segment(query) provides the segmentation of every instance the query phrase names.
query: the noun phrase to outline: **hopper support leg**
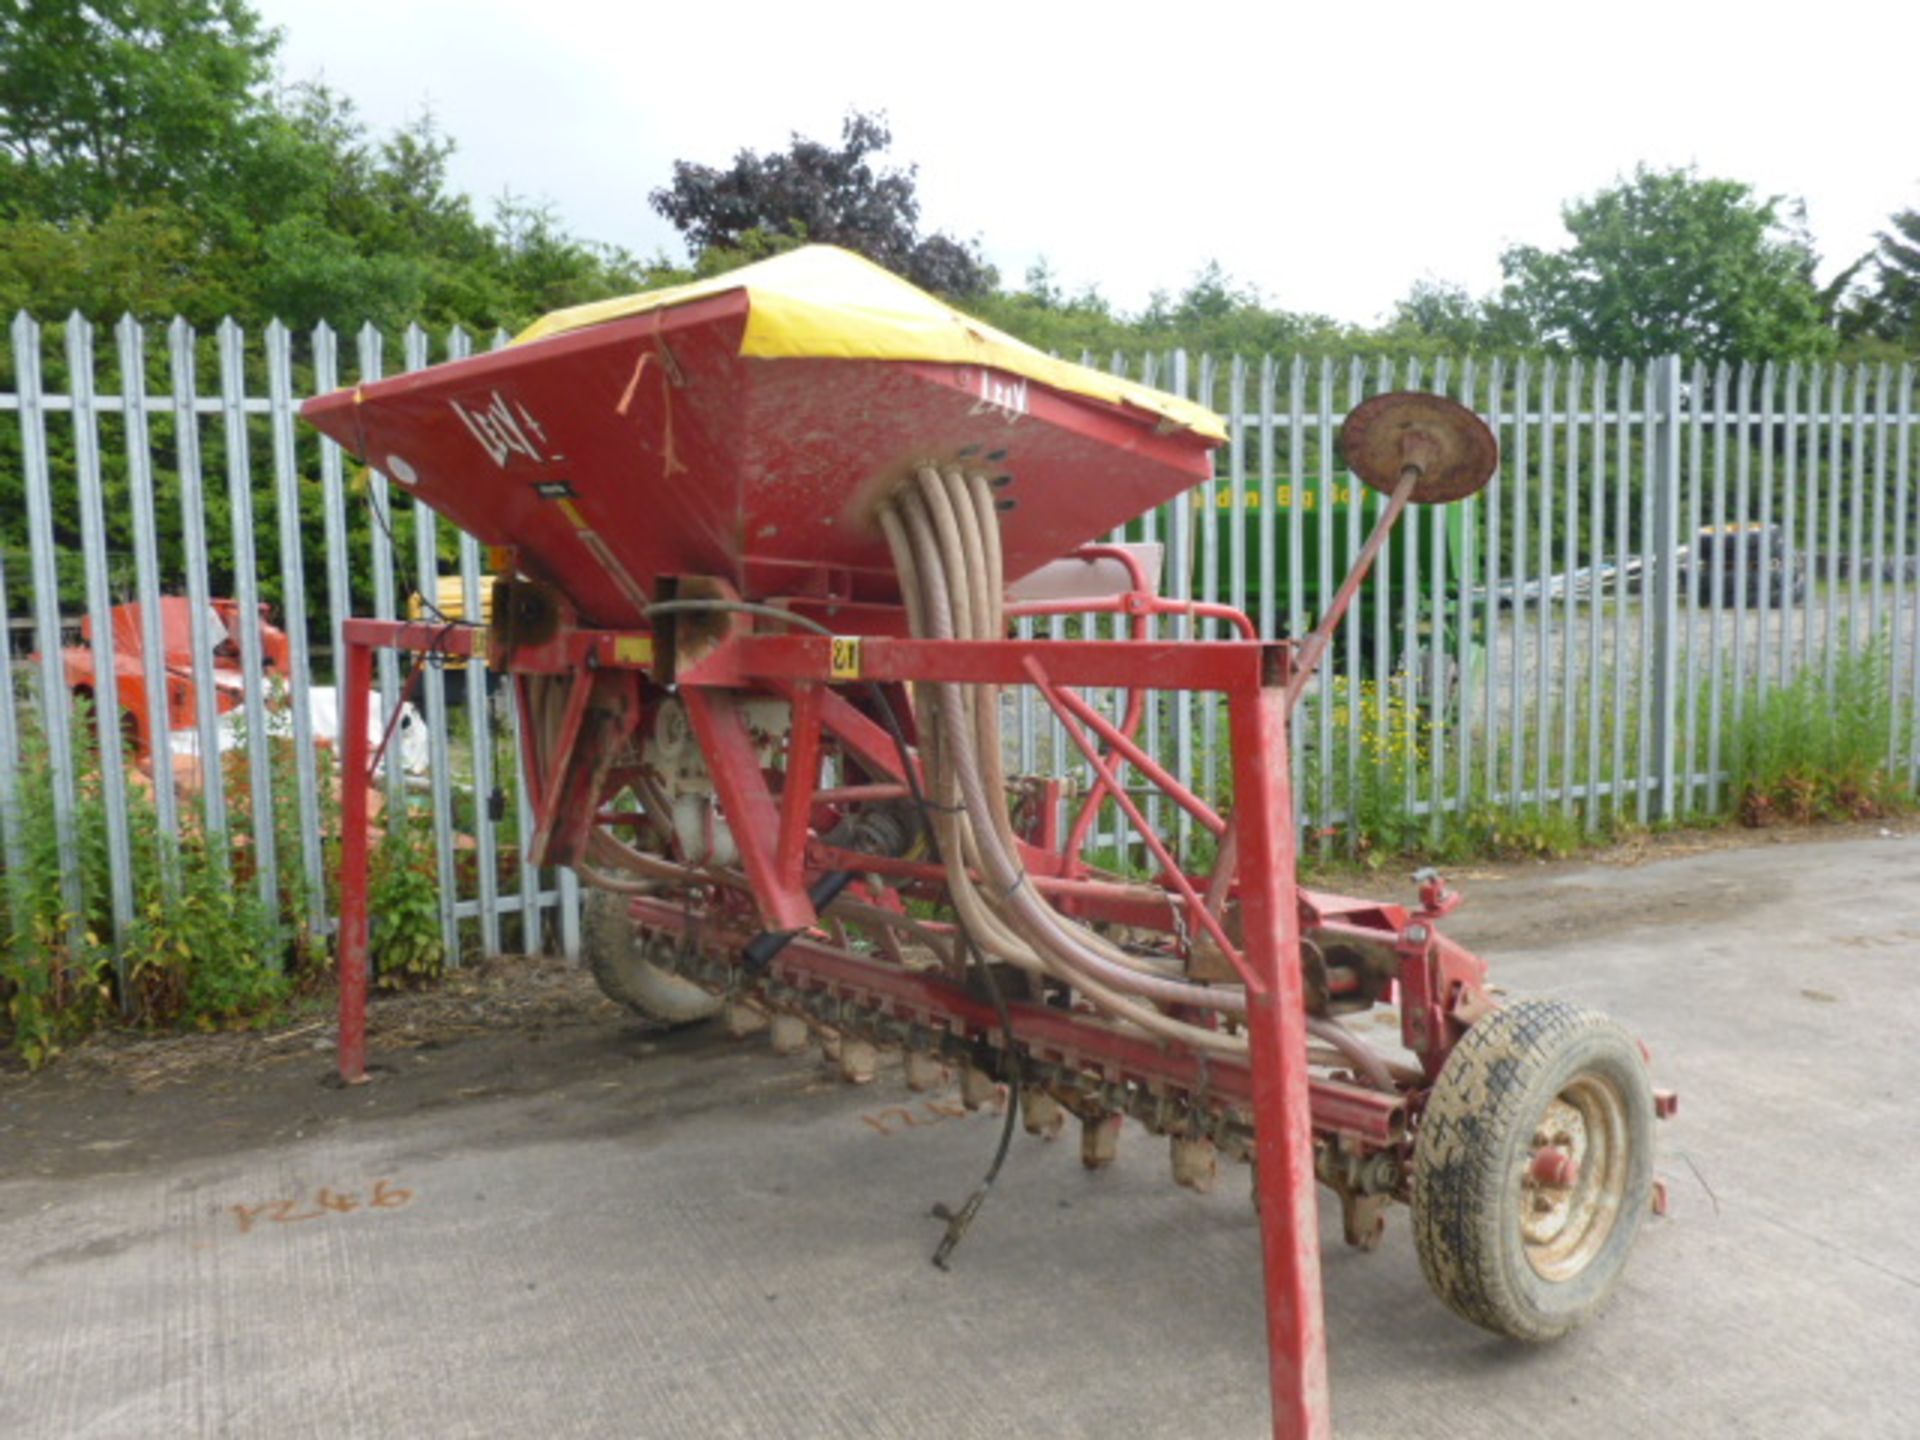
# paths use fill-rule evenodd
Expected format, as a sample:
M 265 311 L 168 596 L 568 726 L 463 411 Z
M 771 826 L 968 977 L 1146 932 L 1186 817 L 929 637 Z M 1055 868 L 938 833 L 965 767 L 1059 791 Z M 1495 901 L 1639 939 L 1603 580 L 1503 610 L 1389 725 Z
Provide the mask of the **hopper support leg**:
M 1301 992 L 1294 818 L 1290 790 L 1286 694 L 1280 686 L 1240 686 L 1229 696 L 1241 904 L 1250 977 L 1248 1022 L 1253 1074 L 1256 1177 L 1263 1259 L 1273 1417 L 1275 1440 L 1323 1440 L 1331 1433 L 1303 1000 Z
M 343 1083 L 358 1084 L 366 1080 L 366 1014 L 369 961 L 368 912 L 368 838 L 369 700 L 371 692 L 372 650 L 349 635 L 345 640 L 344 679 L 340 701 L 341 760 L 340 775 L 341 823 L 340 898 L 338 949 L 339 1008 L 337 1045 L 339 1074 Z
M 749 731 L 747 718 L 732 694 L 687 684 L 680 693 L 691 726 L 709 767 L 714 787 L 727 816 L 733 838 L 769 930 L 796 931 L 812 925 L 817 917 L 796 866 L 791 873 L 783 867 L 778 841 L 782 831 L 779 807 L 769 789 Z

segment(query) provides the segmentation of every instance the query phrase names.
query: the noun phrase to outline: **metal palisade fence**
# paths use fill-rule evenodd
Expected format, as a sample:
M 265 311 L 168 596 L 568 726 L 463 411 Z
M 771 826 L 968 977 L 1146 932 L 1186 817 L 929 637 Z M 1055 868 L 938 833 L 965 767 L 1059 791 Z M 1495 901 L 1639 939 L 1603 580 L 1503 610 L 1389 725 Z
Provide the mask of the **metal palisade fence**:
M 1910 784 L 1920 763 L 1920 626 L 1911 367 L 1762 363 L 1707 369 L 1678 361 L 1197 359 L 1175 352 L 1110 365 L 1214 406 L 1230 423 L 1213 479 L 1114 536 L 1165 546 L 1164 591 L 1244 608 L 1264 637 L 1305 634 L 1380 504 L 1339 464 L 1337 427 L 1351 406 L 1386 389 L 1432 389 L 1456 396 L 1492 424 L 1503 448 L 1499 474 L 1471 501 L 1413 516 L 1393 538 L 1295 720 L 1296 785 L 1305 829 L 1316 834 L 1380 807 L 1436 833 L 1468 810 L 1559 812 L 1589 829 L 1722 812 L 1749 713 L 1785 691 L 1857 701 L 1866 674 L 1887 772 Z M 108 338 L 78 316 L 53 331 L 20 315 L 0 383 L 0 505 L 19 507 L 0 560 L 0 597 L 15 684 L 0 688 L 0 860 L 20 873 L 23 756 L 48 780 L 60 853 L 103 848 L 103 864 L 64 866 L 64 909 L 127 933 L 135 915 L 134 841 L 144 823 L 166 837 L 218 837 L 265 906 L 324 932 L 339 786 L 325 702 L 347 614 L 400 615 L 416 596 L 482 613 L 480 548 L 297 421 L 300 399 L 384 373 L 387 347 L 372 328 L 345 344 L 333 331 L 149 329 L 123 320 Z M 511 693 L 477 664 L 424 668 L 409 696 L 418 731 L 387 764 L 383 803 L 426 835 L 447 954 L 580 946 L 578 885 L 569 871 L 538 874 L 518 860 L 530 830 Z M 1146 741 L 1201 793 L 1227 800 L 1224 718 L 1216 697 L 1165 698 L 1146 713 Z M 150 716 L 173 714 L 186 694 L 179 758 L 141 773 L 82 761 L 120 746 L 131 693 Z M 1008 759 L 1025 773 L 1085 774 L 1051 716 L 1026 696 L 1012 696 Z M 402 369 L 469 353 L 469 338 L 402 336 Z M 75 709 L 74 651 L 91 677 L 130 674 L 89 711 Z M 1086 615 L 1038 621 L 1056 635 L 1122 634 L 1124 617 Z M 381 719 L 392 718 L 407 686 L 398 656 L 379 656 Z M 1114 816 L 1099 837 L 1119 857 L 1138 856 L 1136 840 Z M 1190 819 L 1147 792 L 1148 822 L 1184 832 Z M 168 637 L 160 599 L 184 595 L 185 636 Z M 1224 638 L 1221 621 L 1179 617 L 1175 635 Z M 133 601 L 140 624 L 115 631 L 113 608 Z
M 1230 438 L 1209 482 L 1112 537 L 1166 544 L 1168 593 L 1244 608 L 1264 637 L 1306 634 L 1383 504 L 1341 465 L 1336 440 L 1344 415 L 1368 396 L 1400 388 L 1442 391 L 1480 413 L 1500 439 L 1501 466 L 1484 492 L 1454 506 L 1412 512 L 1392 537 L 1295 717 L 1296 788 L 1304 827 L 1319 830 L 1385 810 L 1433 836 L 1466 811 L 1559 813 L 1589 831 L 1723 813 L 1736 766 L 1779 737 L 1751 722 L 1773 699 L 1857 709 L 1855 734 L 1872 733 L 1888 780 L 1911 787 L 1920 776 L 1920 543 L 1913 472 L 1914 382 L 1912 366 L 1755 362 L 1709 367 L 1669 358 L 1632 364 L 1550 357 L 1482 360 L 1198 359 L 1146 356 L 1143 379 L 1208 403 L 1227 417 Z M 1217 698 L 1205 697 L 1148 713 L 1152 745 L 1204 792 L 1221 798 L 1228 770 Z M 1044 710 L 1020 702 L 1021 758 L 1042 769 L 1073 758 Z M 1179 621 L 1177 633 L 1223 638 L 1221 620 Z
M 386 481 L 296 420 L 302 399 L 384 373 L 384 338 L 370 326 L 356 337 L 351 368 L 330 328 L 297 337 L 276 323 L 252 338 L 229 321 L 208 337 L 177 321 L 160 333 L 124 319 L 106 341 L 83 317 L 65 321 L 58 342 L 24 314 L 11 325 L 11 374 L 0 388 L 0 504 L 19 508 L 27 543 L 0 550 L 0 596 L 13 683 L 0 688 L 0 858 L 12 876 L 23 870 L 21 781 L 30 755 L 48 783 L 69 917 L 107 917 L 116 938 L 130 932 L 135 904 L 131 838 L 144 818 L 170 843 L 154 847 L 166 867 L 184 836 L 212 837 L 232 854 L 235 883 L 255 885 L 266 912 L 329 931 L 328 887 L 338 829 L 338 699 L 333 666 L 345 617 L 358 612 L 393 618 L 418 594 L 442 604 L 441 577 L 456 578 L 465 614 L 482 613 L 480 550 L 470 536 L 451 534 L 424 505 L 392 506 Z M 423 668 L 409 695 L 398 656 L 379 657 L 380 722 L 396 726 L 385 769 L 384 808 L 430 830 L 440 935 L 447 954 L 579 946 L 578 880 L 567 870 L 540 874 L 517 861 L 532 826 L 518 772 L 519 721 L 509 688 L 489 683 L 485 665 Z M 80 766 L 81 745 L 116 754 L 134 709 L 184 722 L 183 734 L 148 721 L 158 761 L 133 774 L 116 765 Z M 402 337 L 402 369 L 469 353 L 469 337 L 454 331 L 436 357 L 417 326 Z M 104 832 L 105 866 L 76 863 L 90 837 L 78 817 L 91 808 Z M 105 897 L 81 893 L 82 871 L 105 870 Z M 136 603 L 139 624 L 115 628 L 113 607 Z M 268 613 L 285 639 L 283 663 L 270 654 Z M 161 600 L 185 596 L 176 632 Z M 93 736 L 75 728 L 90 713 Z

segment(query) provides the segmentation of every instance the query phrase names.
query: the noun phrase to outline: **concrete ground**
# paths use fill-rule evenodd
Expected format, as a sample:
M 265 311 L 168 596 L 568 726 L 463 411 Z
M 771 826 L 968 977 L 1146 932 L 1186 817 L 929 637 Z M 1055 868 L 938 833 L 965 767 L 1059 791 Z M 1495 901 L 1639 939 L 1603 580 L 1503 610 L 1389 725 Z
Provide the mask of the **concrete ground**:
M 435 1075 L 469 1043 L 393 1060 L 397 1071 L 359 1092 L 321 1089 L 319 1052 L 283 1069 L 301 1096 L 268 1140 L 174 1099 L 174 1145 L 111 1138 L 141 1097 L 107 1097 L 54 1130 L 34 1128 L 42 1080 L 0 1095 L 0 1436 L 260 1436 L 817 1437 L 1264 1436 L 1267 1427 L 1257 1243 L 1241 1174 L 1205 1198 L 1167 1184 L 1164 1146 L 1135 1135 L 1112 1171 L 1084 1174 L 1073 1146 L 1025 1139 L 949 1275 L 926 1263 L 939 1231 L 928 1205 L 963 1198 L 989 1155 L 995 1121 L 932 1108 L 886 1074 L 870 1089 L 842 1089 L 809 1060 L 780 1060 L 709 1034 L 660 1037 L 603 1013 L 544 1040 L 583 1057 L 499 1094 L 435 1093 Z M 1620 1294 L 1606 1315 L 1555 1347 L 1523 1349 L 1459 1323 L 1427 1294 L 1401 1215 L 1372 1257 L 1341 1247 L 1336 1213 L 1322 1216 L 1336 1428 L 1342 1437 L 1920 1436 L 1920 1165 L 1911 1068 L 1920 1019 L 1920 838 L 1866 837 L 1720 851 L 1667 860 L 1460 876 L 1470 902 L 1451 929 L 1492 952 L 1502 984 L 1604 1006 L 1644 1036 L 1682 1108 L 1662 1134 L 1672 1214 L 1648 1224 Z M 380 1109 L 380 1088 L 408 1086 L 426 1098 L 406 1111 Z

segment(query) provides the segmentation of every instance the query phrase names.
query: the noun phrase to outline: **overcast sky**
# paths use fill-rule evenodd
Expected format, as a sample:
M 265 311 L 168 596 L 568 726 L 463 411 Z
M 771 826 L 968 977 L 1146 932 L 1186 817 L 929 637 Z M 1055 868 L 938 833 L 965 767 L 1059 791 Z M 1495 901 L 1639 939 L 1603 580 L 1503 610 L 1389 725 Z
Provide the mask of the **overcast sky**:
M 1561 244 L 1560 203 L 1608 184 L 1635 164 L 1686 165 L 1805 201 L 1825 275 L 1865 251 L 1892 211 L 1920 206 L 1920 134 L 1912 75 L 1920 13 L 1913 0 L 1833 0 L 1811 7 L 1636 0 L 1574 6 L 1539 0 L 1232 5 L 1201 0 L 1156 5 L 725 0 L 713 5 L 567 0 L 255 0 L 286 38 L 281 61 L 288 80 L 325 78 L 384 130 L 429 105 L 460 145 L 454 178 L 483 202 L 507 189 L 551 201 L 578 235 L 679 256 L 678 236 L 646 203 L 677 157 L 720 166 L 740 148 L 782 149 L 791 131 L 834 140 L 848 107 L 887 112 L 896 163 L 918 163 L 923 227 L 978 238 L 1009 284 L 1043 255 L 1069 290 L 1091 283 L 1124 309 L 1138 308 L 1155 287 L 1178 291 L 1209 258 L 1280 306 L 1372 323 L 1422 276 L 1491 289 L 1507 243 Z

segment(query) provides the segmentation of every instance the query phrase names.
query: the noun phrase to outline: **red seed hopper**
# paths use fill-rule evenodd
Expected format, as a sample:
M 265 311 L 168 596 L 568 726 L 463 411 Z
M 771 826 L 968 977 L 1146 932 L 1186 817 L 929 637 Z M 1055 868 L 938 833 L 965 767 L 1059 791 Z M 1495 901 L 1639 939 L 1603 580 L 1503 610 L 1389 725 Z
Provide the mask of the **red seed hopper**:
M 345 627 L 346 714 L 366 703 L 374 647 L 477 656 L 510 679 L 520 722 L 530 864 L 570 866 L 589 886 L 588 959 L 607 994 L 662 1025 L 718 1019 L 788 1054 L 816 1042 L 849 1082 L 873 1082 L 885 1049 L 907 1085 L 1007 1107 L 999 1150 L 978 1189 L 950 1211 L 933 1259 L 944 1267 L 979 1212 L 1017 1124 L 1050 1139 L 1076 1120 L 1085 1166 L 1110 1164 L 1123 1122 L 1166 1140 L 1175 1181 L 1205 1191 L 1228 1161 L 1254 1161 L 1275 1436 L 1329 1432 L 1316 1184 L 1337 1196 L 1349 1243 L 1373 1249 L 1392 1204 L 1407 1203 L 1427 1280 L 1456 1315 L 1509 1338 L 1550 1340 L 1595 1311 L 1617 1280 L 1654 1192 L 1652 1121 L 1668 1109 L 1632 1036 L 1592 1010 L 1496 995 L 1485 963 L 1439 929 L 1460 898 L 1431 872 L 1403 904 L 1304 889 L 1296 879 L 1290 719 L 1387 534 L 1409 504 L 1454 501 L 1483 486 L 1498 462 L 1493 436 L 1474 415 L 1437 395 L 1382 394 L 1356 408 L 1341 433 L 1345 464 L 1390 501 L 1315 632 L 1263 640 L 1241 612 L 1162 599 L 1138 550 L 1099 543 L 1117 526 L 1203 481 L 1225 429 L 1204 407 L 1040 354 L 843 252 L 812 246 L 719 278 L 549 316 L 506 350 L 359 387 L 308 404 L 313 424 L 496 550 L 489 625 L 352 620 Z M 344 786 L 340 945 L 342 1077 L 364 1080 L 367 910 L 366 786 Z M 1148 717 L 1196 692 L 1224 696 L 1231 790 L 1208 795 L 1152 745 Z M 1037 696 L 1066 750 L 1017 776 L 1000 729 L 1007 686 Z M 1114 615 L 1128 639 L 1019 639 L 1015 621 L 1095 611 Z M 1197 643 L 1161 631 L 1169 613 L 1222 619 L 1237 638 Z M 367 735 L 348 727 L 346 774 L 370 774 Z M 1164 813 L 1201 843 L 1184 846 L 1150 820 Z
M 709 281 L 549 317 L 504 350 L 368 384 L 309 402 L 303 413 L 318 428 L 488 545 L 514 547 L 522 573 L 555 584 L 589 622 L 616 627 L 637 625 L 665 575 L 722 578 L 745 597 L 828 596 L 893 602 L 899 594 L 874 506 L 919 465 L 957 463 L 989 470 L 998 489 L 1006 576 L 1013 581 L 1204 480 L 1223 430 L 1212 412 L 1130 382 L 1059 362 L 979 325 L 856 256 L 830 247 L 812 247 Z

